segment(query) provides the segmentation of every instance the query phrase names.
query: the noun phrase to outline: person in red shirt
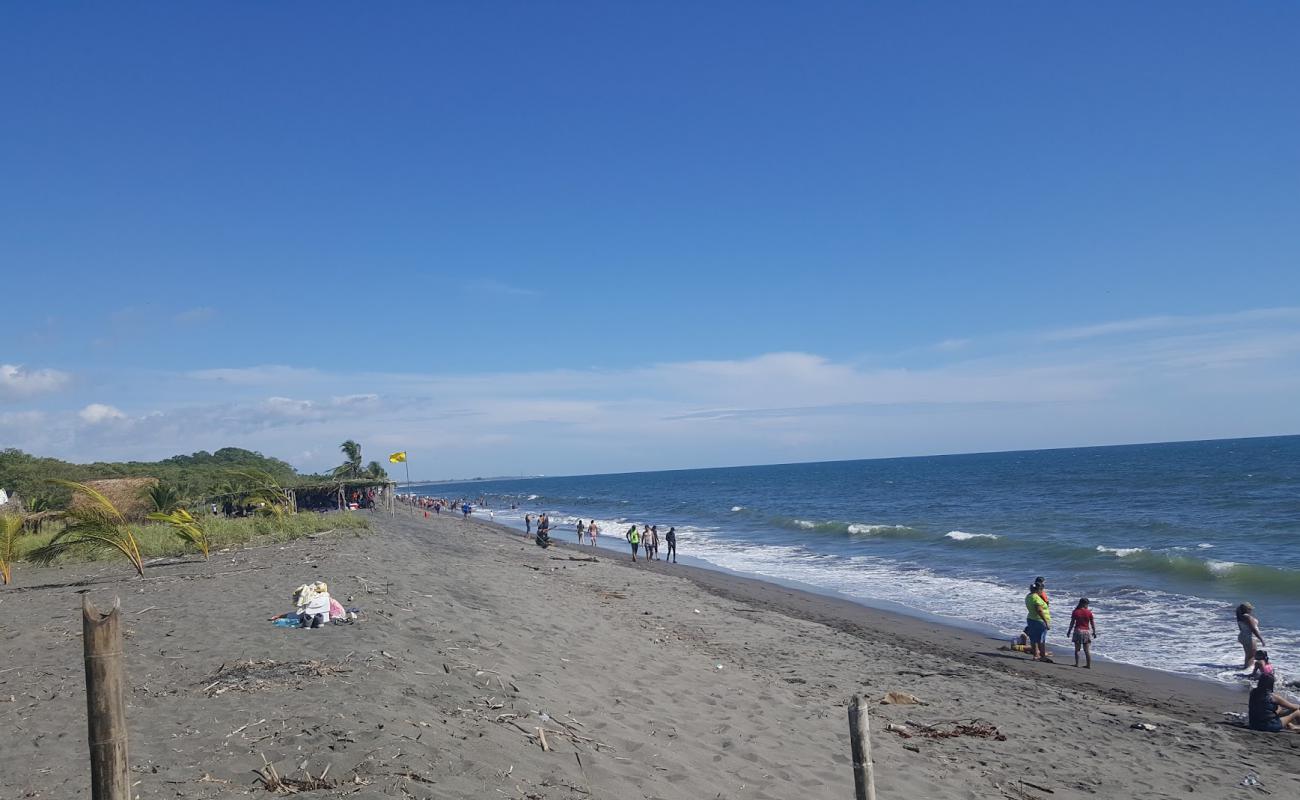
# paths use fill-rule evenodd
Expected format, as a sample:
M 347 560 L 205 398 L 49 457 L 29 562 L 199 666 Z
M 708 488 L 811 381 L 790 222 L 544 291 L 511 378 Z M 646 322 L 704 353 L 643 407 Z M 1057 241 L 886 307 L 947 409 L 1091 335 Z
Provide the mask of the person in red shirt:
M 1067 634 L 1071 639 L 1074 645 L 1074 653 L 1075 667 L 1079 667 L 1079 653 L 1082 648 L 1086 658 L 1085 668 L 1091 668 L 1091 658 L 1090 647 L 1093 640 L 1097 635 L 1094 616 L 1089 607 L 1089 602 L 1088 598 L 1081 598 L 1072 614 Z

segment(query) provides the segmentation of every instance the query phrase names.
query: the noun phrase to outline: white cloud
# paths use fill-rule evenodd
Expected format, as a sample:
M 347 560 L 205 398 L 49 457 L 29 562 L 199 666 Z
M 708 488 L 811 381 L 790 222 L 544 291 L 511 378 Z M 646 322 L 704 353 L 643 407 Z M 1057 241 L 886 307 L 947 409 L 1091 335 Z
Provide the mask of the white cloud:
M 62 389 L 70 383 L 71 376 L 66 373 L 52 369 L 30 370 L 21 365 L 0 364 L 0 399 L 14 399 L 25 398 Z
M 270 415 L 290 419 L 304 419 L 317 418 L 321 415 L 313 402 L 309 400 L 300 400 L 283 397 L 269 397 L 261 403 L 261 410 Z
M 173 321 L 182 324 L 196 324 L 209 321 L 215 317 L 216 313 L 215 309 L 208 307 L 202 306 L 185 310 L 178 313 L 173 316 Z
M 96 403 L 92 403 L 81 409 L 78 413 L 79 418 L 84 422 L 90 425 L 95 425 L 117 420 L 125 419 L 126 415 L 118 409 L 110 405 Z
M 1049 341 L 1065 341 L 1089 339 L 1106 336 L 1183 328 L 1214 327 L 1238 323 L 1254 323 L 1300 319 L 1300 308 L 1290 307 L 1257 309 L 1221 314 L 1199 315 L 1158 315 L 1048 331 L 1043 337 Z
M 510 284 L 495 279 L 483 279 L 469 283 L 466 288 L 469 292 L 516 296 L 522 297 L 527 296 L 536 296 L 541 294 L 535 290 Z
M 931 346 L 906 368 L 841 360 L 804 352 L 775 352 L 746 358 L 681 361 L 608 370 L 556 370 L 470 374 L 418 373 L 337 373 L 274 365 L 149 376 L 148 386 L 166 388 L 161 409 L 147 412 L 114 395 L 102 395 L 128 411 L 95 403 L 78 413 L 50 411 L 38 426 L 0 419 L 5 441 L 76 459 L 152 458 L 231 445 L 294 458 L 299 466 L 318 470 L 335 464 L 337 443 L 350 437 L 362 443 L 368 459 L 407 449 L 416 465 L 415 477 L 475 474 L 580 472 L 859 457 L 1296 432 L 1300 422 L 1300 315 L 1268 310 L 1152 322 L 1150 317 L 1127 322 L 1124 336 L 1101 334 L 1052 339 L 1045 334 L 979 341 L 940 355 Z

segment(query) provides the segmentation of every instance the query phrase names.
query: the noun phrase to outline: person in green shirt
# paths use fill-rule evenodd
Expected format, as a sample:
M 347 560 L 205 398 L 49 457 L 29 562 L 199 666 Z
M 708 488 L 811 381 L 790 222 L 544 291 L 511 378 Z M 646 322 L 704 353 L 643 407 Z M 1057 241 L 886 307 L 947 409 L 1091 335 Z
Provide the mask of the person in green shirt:
M 635 525 L 632 525 L 626 534 L 626 538 L 631 545 L 632 555 L 632 560 L 637 562 L 637 553 L 640 545 L 641 537 Z
M 1046 652 L 1046 638 L 1050 625 L 1051 620 L 1049 603 L 1043 595 L 1043 587 L 1039 584 L 1034 584 L 1025 598 L 1025 604 L 1027 611 L 1027 618 L 1025 631 L 1029 639 L 1030 652 L 1034 660 L 1052 663 Z

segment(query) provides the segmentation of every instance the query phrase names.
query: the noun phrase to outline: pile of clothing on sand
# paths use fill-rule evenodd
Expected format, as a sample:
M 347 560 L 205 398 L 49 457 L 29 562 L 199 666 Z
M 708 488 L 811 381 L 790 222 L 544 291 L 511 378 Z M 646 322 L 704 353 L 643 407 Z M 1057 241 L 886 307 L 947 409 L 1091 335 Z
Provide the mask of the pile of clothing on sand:
M 350 624 L 357 620 L 360 609 L 346 609 L 330 595 L 327 584 L 324 581 L 300 585 L 291 595 L 296 610 L 273 617 L 271 621 L 280 627 L 319 628 L 326 624 Z

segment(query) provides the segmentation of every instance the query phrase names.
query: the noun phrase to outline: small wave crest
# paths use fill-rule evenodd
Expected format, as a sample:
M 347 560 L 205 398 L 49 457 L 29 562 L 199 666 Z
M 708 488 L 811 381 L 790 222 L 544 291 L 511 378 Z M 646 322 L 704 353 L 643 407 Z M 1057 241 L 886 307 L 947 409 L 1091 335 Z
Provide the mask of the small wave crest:
M 887 537 L 906 538 L 924 536 L 922 532 L 904 525 L 863 523 L 832 520 L 824 521 L 816 521 L 793 518 L 777 518 L 772 521 L 779 526 L 800 531 L 824 534 L 846 534 L 854 536 Z
M 1187 582 L 1224 584 L 1249 590 L 1283 594 L 1300 593 L 1300 571 L 1270 566 L 1222 560 L 1202 559 L 1173 552 L 1155 552 L 1142 548 L 1112 548 L 1097 546 L 1097 552 L 1114 556 L 1123 567 L 1144 572 L 1169 576 Z
M 1140 553 L 1147 552 L 1145 548 L 1138 547 L 1132 548 L 1114 548 L 1098 545 L 1096 551 L 1102 553 L 1109 553 L 1114 555 L 1119 558 L 1123 558 Z
M 983 533 L 971 533 L 958 530 L 953 530 L 945 534 L 945 538 L 957 541 L 986 540 L 996 540 L 1000 539 L 999 535 Z
M 736 505 L 731 507 L 730 512 L 737 512 L 745 510 L 744 506 Z

